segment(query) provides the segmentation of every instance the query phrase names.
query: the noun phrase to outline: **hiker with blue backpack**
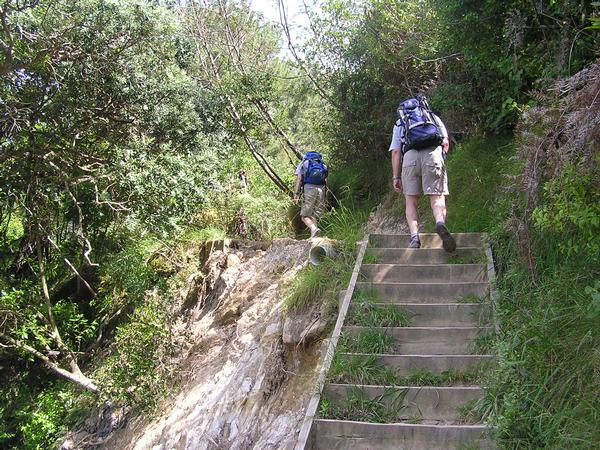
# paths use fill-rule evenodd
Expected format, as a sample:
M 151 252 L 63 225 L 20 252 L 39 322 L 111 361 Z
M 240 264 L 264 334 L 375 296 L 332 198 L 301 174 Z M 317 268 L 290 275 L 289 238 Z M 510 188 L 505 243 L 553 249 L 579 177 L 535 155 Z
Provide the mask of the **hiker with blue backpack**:
M 295 171 L 296 181 L 294 193 L 294 202 L 297 203 L 300 199 L 302 193 L 302 198 L 300 215 L 303 222 L 310 230 L 310 237 L 313 238 L 319 235 L 320 231 L 317 225 L 317 218 L 323 214 L 325 203 L 327 185 L 326 180 L 328 174 L 328 170 L 326 165 L 323 161 L 322 155 L 318 152 L 307 152 Z
M 448 132 L 441 119 L 432 112 L 424 94 L 419 94 L 415 97 L 404 101 L 397 108 L 398 119 L 395 124 L 390 148 L 393 172 L 392 184 L 396 192 L 404 194 L 406 202 L 405 211 L 410 233 L 409 248 L 420 248 L 419 228 L 417 206 L 420 195 L 429 196 L 431 208 L 436 222 L 436 231 L 442 240 L 443 248 L 450 253 L 456 249 L 456 243 L 445 223 L 447 212 L 444 196 L 449 195 L 448 180 L 445 163 L 446 155 L 449 149 Z

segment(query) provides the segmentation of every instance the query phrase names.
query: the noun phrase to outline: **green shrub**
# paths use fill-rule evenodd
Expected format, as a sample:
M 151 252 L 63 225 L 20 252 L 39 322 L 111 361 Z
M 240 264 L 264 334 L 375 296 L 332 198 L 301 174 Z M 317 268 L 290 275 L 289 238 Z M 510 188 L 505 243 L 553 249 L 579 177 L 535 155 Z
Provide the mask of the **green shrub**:
M 154 268 L 148 264 L 148 259 L 152 251 L 160 245 L 157 240 L 146 238 L 130 244 L 120 252 L 106 258 L 101 266 L 100 277 L 101 284 L 99 291 L 100 297 L 97 301 L 97 308 L 104 312 L 116 310 L 126 305 L 136 305 L 142 302 L 145 292 L 153 286 L 159 279 Z
M 159 397 L 168 392 L 168 383 L 176 368 L 169 359 L 174 350 L 168 325 L 168 302 L 157 295 L 147 295 L 143 304 L 137 307 L 129 322 L 121 326 L 117 330 L 111 355 L 107 358 L 95 373 L 94 378 L 98 380 L 102 390 L 102 395 L 108 398 L 143 408 L 151 408 Z
M 56 448 L 55 444 L 56 440 L 77 417 L 78 412 L 75 408 L 76 402 L 76 393 L 66 381 L 56 381 L 45 386 L 41 389 L 32 387 L 30 383 L 36 376 L 27 379 L 14 379 L 10 386 L 4 386 L 0 391 L 0 447 L 30 450 L 36 450 Z
M 560 251 L 567 256 L 588 255 L 596 259 L 600 253 L 600 194 L 597 189 L 597 179 L 598 173 L 586 173 L 587 169 L 578 168 L 570 163 L 563 171 L 561 175 L 550 180 L 545 184 L 543 203 L 534 211 L 533 216 L 536 223 L 545 232 L 554 234 Z

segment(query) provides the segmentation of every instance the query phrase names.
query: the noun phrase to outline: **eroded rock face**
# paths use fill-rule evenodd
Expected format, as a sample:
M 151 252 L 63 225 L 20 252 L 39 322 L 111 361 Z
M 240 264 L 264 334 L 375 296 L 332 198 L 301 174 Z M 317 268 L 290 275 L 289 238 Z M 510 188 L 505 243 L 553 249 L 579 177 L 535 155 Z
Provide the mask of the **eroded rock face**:
M 404 212 L 395 207 L 400 197 L 400 195 L 391 190 L 385 197 L 382 203 L 377 206 L 371 213 L 369 216 L 366 226 L 367 231 L 374 234 L 381 233 L 408 233 L 408 227 L 404 217 Z
M 325 303 L 314 305 L 306 311 L 302 311 L 298 312 L 290 311 L 285 319 L 283 327 L 283 343 L 287 345 L 309 345 L 322 336 L 331 322 L 333 311 L 332 306 Z
M 276 241 L 265 251 L 255 250 L 249 258 L 236 254 L 236 258 L 217 257 L 220 273 L 217 279 L 210 279 L 213 290 L 202 298 L 201 287 L 185 291 L 188 306 L 192 306 L 195 298 L 203 311 L 189 324 L 186 357 L 182 365 L 182 390 L 177 397 L 164 404 L 159 418 L 151 422 L 143 418 L 134 418 L 124 429 L 114 432 L 101 448 L 170 450 L 247 449 L 284 449 L 293 447 L 316 377 L 319 358 L 319 345 L 290 349 L 284 345 L 285 314 L 283 308 L 285 288 L 306 262 L 309 246 L 307 242 L 285 239 Z M 317 322 L 309 313 L 303 320 L 304 326 L 288 327 L 289 342 L 309 341 L 327 321 L 326 313 L 318 304 L 316 310 Z M 196 276 L 189 279 L 197 284 L 200 277 Z

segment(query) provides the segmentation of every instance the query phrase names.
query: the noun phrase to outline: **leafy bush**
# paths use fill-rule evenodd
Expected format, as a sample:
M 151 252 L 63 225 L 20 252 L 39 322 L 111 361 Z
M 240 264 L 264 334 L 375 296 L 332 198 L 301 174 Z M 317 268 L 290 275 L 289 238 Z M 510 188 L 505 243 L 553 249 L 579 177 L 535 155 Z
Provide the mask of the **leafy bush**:
M 157 273 L 152 266 L 148 264 L 148 259 L 152 251 L 160 245 L 156 240 L 148 238 L 131 243 L 122 251 L 109 256 L 103 262 L 100 273 L 100 287 L 99 291 L 100 297 L 97 303 L 97 308 L 102 312 L 107 313 L 128 305 L 138 305 L 143 301 L 145 292 L 158 281 Z
M 67 382 L 60 381 L 49 384 L 40 389 L 31 390 L 21 379 L 15 379 L 13 383 L 0 389 L 0 398 L 2 406 L 0 408 L 0 447 L 5 448 L 16 448 L 30 450 L 50 449 L 55 447 L 55 441 L 65 429 L 77 417 L 76 402 L 76 395 Z
M 169 359 L 174 349 L 171 339 L 168 320 L 168 301 L 156 295 L 147 295 L 143 304 L 137 307 L 128 322 L 118 328 L 116 334 L 111 354 L 97 371 L 95 375 L 102 387 L 102 395 L 108 398 L 143 408 L 151 408 L 159 398 L 167 392 L 171 375 L 177 369 Z
M 537 225 L 541 227 L 542 231 L 554 234 L 560 249 L 566 256 L 587 255 L 596 259 L 600 253 L 600 193 L 596 190 L 597 172 L 587 173 L 588 169 L 582 170 L 570 164 L 563 171 L 561 175 L 548 181 L 544 187 L 544 203 L 533 212 L 533 217 Z

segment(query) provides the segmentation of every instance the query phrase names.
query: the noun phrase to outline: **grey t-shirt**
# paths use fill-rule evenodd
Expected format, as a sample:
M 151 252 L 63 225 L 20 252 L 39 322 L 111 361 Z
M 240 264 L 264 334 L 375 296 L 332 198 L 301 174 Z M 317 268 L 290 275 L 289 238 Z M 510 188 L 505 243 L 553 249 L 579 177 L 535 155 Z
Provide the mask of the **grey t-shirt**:
M 402 149 L 402 143 L 404 139 L 404 126 L 397 121 L 394 126 L 393 131 L 392 140 L 390 146 L 389 151 Z M 433 118 L 438 126 L 443 137 L 444 138 L 448 138 L 448 133 L 446 128 L 444 124 L 439 117 L 432 113 L 431 113 Z

